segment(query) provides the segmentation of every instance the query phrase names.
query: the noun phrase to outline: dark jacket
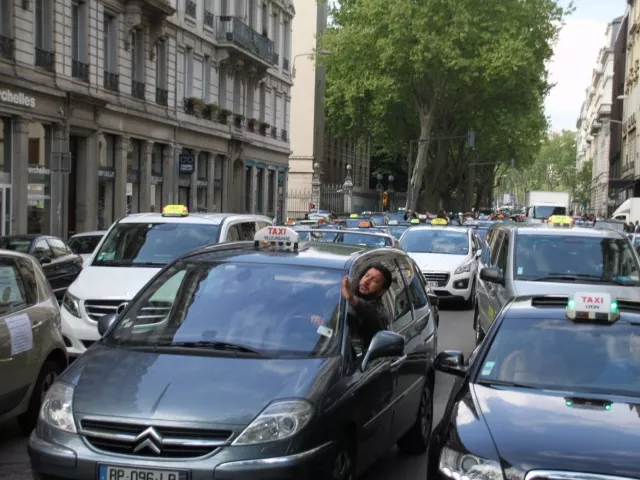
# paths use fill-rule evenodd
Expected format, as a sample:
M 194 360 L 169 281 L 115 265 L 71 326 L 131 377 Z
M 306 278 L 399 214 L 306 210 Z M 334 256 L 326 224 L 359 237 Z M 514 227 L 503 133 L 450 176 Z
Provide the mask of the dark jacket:
M 360 336 L 362 343 L 362 351 L 366 352 L 375 334 L 380 331 L 389 329 L 389 323 L 381 297 L 370 299 L 365 298 L 357 294 L 358 301 L 356 307 L 350 306 L 348 317 L 348 327 L 354 331 L 354 336 Z

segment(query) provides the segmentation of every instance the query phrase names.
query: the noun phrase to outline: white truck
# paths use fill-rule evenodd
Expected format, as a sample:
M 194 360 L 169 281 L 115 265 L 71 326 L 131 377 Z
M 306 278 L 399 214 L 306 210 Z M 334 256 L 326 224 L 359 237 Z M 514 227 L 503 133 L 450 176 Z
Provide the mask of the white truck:
M 614 220 L 624 221 L 626 224 L 631 223 L 635 224 L 636 220 L 640 222 L 640 198 L 629 198 L 620 205 L 613 213 L 611 218 Z
M 525 196 L 526 217 L 529 222 L 534 223 L 541 223 L 545 221 L 552 215 L 568 215 L 570 202 L 570 194 L 567 192 L 541 191 L 528 191 Z

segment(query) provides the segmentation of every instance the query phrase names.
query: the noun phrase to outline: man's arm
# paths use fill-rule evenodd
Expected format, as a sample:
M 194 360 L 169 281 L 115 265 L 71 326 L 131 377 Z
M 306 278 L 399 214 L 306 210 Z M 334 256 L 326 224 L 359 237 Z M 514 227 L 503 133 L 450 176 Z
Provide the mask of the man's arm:
M 383 314 L 374 303 L 365 301 L 356 296 L 352 296 L 349 302 L 354 311 L 355 315 L 353 315 L 358 323 L 358 326 L 362 329 L 371 332 L 374 334 L 381 330 L 384 330 L 388 328 L 388 324 L 387 320 Z

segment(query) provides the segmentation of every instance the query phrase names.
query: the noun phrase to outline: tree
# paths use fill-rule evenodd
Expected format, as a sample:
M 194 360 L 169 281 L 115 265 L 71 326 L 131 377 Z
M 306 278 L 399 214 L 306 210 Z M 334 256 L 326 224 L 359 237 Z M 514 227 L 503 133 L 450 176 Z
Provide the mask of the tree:
M 466 133 L 468 128 L 491 130 L 488 119 L 508 112 L 512 119 L 538 112 L 544 93 L 548 87 L 545 64 L 552 54 L 552 45 L 565 12 L 554 0 L 507 0 L 484 2 L 469 0 L 345 0 L 332 12 L 334 23 L 320 38 L 321 47 L 334 53 L 321 59 L 327 70 L 327 98 L 328 120 L 334 130 L 348 137 L 400 138 L 406 141 L 419 138 L 414 168 L 411 174 L 410 208 L 414 209 L 424 182 L 425 171 L 430 162 L 430 177 L 438 177 L 454 152 L 459 171 L 463 171 L 471 155 L 448 142 L 426 142 L 435 130 L 453 136 Z M 478 145 L 487 144 L 484 150 L 490 155 L 488 143 L 505 142 L 505 138 L 485 131 L 486 136 L 477 135 Z M 428 185 L 426 197 L 433 197 L 434 185 Z

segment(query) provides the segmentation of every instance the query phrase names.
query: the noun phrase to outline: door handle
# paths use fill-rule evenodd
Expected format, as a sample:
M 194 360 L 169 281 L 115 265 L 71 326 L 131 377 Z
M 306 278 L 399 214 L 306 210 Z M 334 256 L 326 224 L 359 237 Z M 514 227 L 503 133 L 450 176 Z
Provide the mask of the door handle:
M 32 329 L 36 329 L 43 325 L 44 321 L 41 321 L 32 325 Z
M 392 370 L 397 369 L 405 362 L 408 357 L 406 354 L 401 357 L 390 364 L 390 367 Z

